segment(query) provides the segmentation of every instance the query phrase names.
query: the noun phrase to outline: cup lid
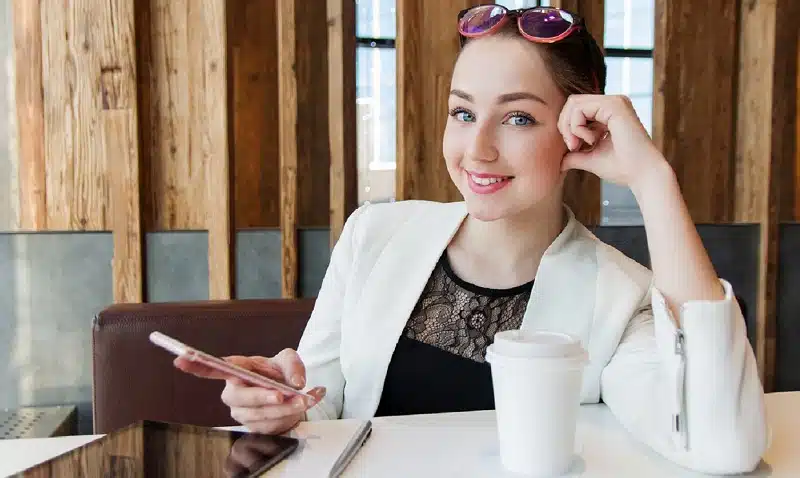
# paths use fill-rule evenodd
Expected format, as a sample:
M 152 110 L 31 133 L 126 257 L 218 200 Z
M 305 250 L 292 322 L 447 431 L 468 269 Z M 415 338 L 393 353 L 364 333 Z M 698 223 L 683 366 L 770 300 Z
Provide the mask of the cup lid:
M 583 356 L 585 352 L 579 340 L 566 333 L 542 331 L 509 330 L 496 333 L 492 347 L 494 354 L 515 357 L 566 358 L 571 358 Z

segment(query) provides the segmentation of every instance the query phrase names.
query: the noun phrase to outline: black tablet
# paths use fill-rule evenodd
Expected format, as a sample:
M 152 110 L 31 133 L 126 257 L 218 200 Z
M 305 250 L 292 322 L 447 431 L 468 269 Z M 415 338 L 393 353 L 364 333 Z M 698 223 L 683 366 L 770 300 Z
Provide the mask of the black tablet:
M 239 478 L 259 476 L 288 456 L 297 449 L 299 442 L 294 438 L 215 429 L 206 427 L 150 421 L 142 421 L 106 435 L 101 438 L 27 470 L 16 476 L 55 477 L 77 476 L 92 477 L 148 477 L 167 478 L 178 477 Z

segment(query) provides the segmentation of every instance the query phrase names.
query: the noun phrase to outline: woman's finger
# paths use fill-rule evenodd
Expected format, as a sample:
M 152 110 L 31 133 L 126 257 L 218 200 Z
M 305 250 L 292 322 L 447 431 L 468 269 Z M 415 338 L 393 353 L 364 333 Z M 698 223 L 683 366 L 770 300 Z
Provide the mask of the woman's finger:
M 266 434 L 271 435 L 285 433 L 297 425 L 301 420 L 302 416 L 299 414 L 290 416 L 277 420 L 267 420 L 259 422 L 252 422 L 245 425 L 250 432 Z
M 300 416 L 307 408 L 305 403 L 301 400 L 293 399 L 282 404 L 250 408 L 231 407 L 231 417 L 238 422 L 246 425 L 257 422 L 283 419 L 294 416 Z
M 569 119 L 570 123 L 569 128 L 571 132 L 585 143 L 593 146 L 595 138 L 591 130 L 588 126 L 588 121 L 581 108 L 576 107 L 573 108 Z M 573 150 L 576 148 L 570 148 Z
M 271 363 L 276 366 L 282 373 L 285 383 L 298 389 L 305 386 L 306 373 L 304 364 L 295 350 L 286 348 L 271 359 Z
M 239 384 L 229 381 L 226 385 L 221 395 L 222 402 L 230 407 L 260 407 L 280 404 L 284 402 L 284 396 L 282 392 L 275 390 L 271 390 L 263 387 L 251 386 Z

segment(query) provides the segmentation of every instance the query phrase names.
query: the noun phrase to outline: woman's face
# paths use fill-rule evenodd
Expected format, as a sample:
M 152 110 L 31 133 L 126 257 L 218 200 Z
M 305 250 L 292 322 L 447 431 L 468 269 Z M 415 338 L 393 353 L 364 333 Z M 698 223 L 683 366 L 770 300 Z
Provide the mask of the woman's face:
M 471 41 L 460 54 L 453 73 L 449 98 L 449 115 L 443 139 L 443 151 L 450 176 L 465 199 L 469 213 L 480 220 L 490 221 L 520 214 L 546 199 L 560 198 L 562 183 L 561 163 L 567 149 L 557 126 L 558 117 L 566 99 L 551 77 L 536 47 L 523 39 L 495 36 Z

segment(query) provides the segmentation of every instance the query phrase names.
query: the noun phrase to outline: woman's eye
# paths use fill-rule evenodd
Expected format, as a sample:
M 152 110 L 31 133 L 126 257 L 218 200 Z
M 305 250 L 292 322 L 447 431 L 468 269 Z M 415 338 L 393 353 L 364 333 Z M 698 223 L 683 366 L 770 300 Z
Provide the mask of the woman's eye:
M 535 124 L 535 120 L 527 114 L 513 114 L 508 117 L 507 123 L 516 126 L 527 126 Z
M 473 114 L 468 111 L 461 109 L 455 109 L 450 113 L 457 121 L 464 122 L 474 122 L 475 118 Z

